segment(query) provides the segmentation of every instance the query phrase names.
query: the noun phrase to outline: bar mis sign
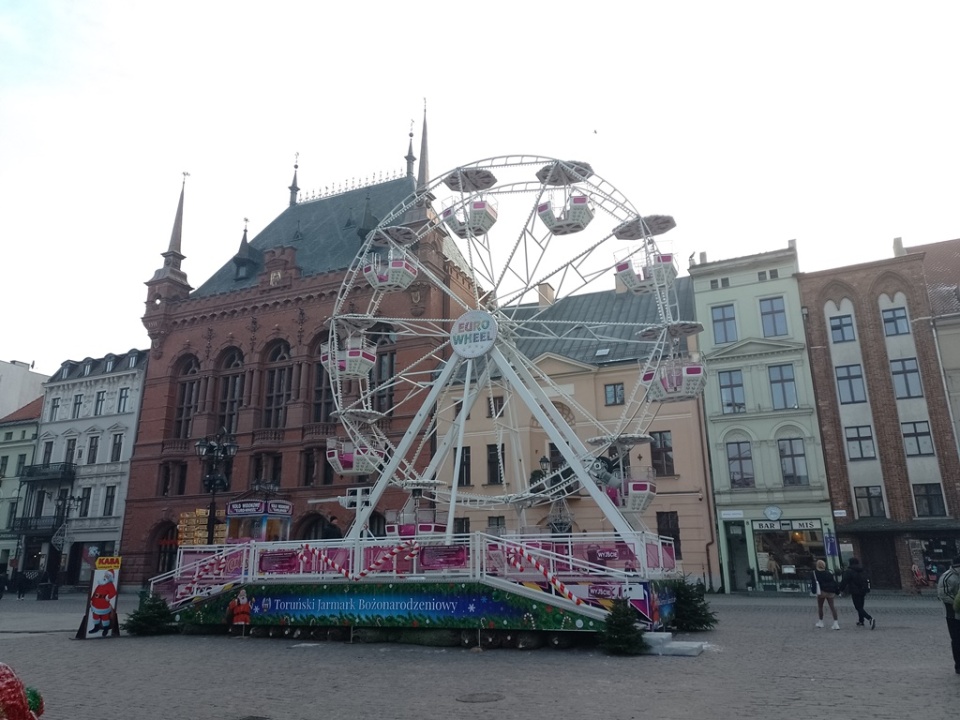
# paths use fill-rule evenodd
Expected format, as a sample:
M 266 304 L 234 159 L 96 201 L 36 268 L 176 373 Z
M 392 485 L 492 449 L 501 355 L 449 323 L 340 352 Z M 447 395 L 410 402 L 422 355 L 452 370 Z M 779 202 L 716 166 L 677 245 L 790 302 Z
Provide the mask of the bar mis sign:
M 478 310 L 471 310 L 458 318 L 454 322 L 450 337 L 453 351 L 461 357 L 469 359 L 478 358 L 488 353 L 494 346 L 498 332 L 497 322 L 492 315 L 484 311 Z

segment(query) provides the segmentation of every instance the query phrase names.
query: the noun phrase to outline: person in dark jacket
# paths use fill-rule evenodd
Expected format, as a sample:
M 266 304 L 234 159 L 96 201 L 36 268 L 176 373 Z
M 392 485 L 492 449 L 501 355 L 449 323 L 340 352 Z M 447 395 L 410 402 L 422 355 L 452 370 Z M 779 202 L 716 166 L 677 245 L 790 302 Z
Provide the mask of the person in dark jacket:
M 864 626 L 865 622 L 869 622 L 871 630 L 876 628 L 876 621 L 864 608 L 865 596 L 870 590 L 867 577 L 857 558 L 850 558 L 848 568 L 844 571 L 839 588 L 841 593 L 848 593 L 858 614 L 857 626 Z
M 834 601 L 838 588 L 835 577 L 831 571 L 827 570 L 824 560 L 817 560 L 814 581 L 817 587 L 818 621 L 814 627 L 823 628 L 824 602 L 828 604 L 834 620 L 832 630 L 839 630 L 838 615 Z

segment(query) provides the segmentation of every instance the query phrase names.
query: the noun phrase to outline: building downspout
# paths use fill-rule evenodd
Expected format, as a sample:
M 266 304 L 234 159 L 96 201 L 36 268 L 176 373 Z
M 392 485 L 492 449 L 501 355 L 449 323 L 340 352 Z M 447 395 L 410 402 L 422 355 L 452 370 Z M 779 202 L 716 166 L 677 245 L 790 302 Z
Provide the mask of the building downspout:
M 702 393 L 697 399 L 698 411 L 698 428 L 700 432 L 702 448 L 703 448 L 702 459 L 705 483 L 706 497 L 709 519 L 710 540 L 705 545 L 705 552 L 707 560 L 708 588 L 710 592 L 714 592 L 712 569 L 710 558 L 711 547 L 716 544 L 716 518 L 714 512 L 713 502 L 714 490 L 712 476 L 708 460 L 709 454 L 709 448 L 704 417 L 705 410 Z

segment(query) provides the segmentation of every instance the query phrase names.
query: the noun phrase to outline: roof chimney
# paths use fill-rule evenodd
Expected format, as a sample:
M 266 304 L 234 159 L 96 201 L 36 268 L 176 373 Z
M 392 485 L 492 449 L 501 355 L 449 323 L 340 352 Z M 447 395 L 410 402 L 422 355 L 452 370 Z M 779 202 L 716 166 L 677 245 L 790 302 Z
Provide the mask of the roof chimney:
M 537 288 L 538 296 L 538 306 L 542 308 L 552 306 L 555 301 L 555 289 L 548 283 L 540 283 Z
M 796 239 L 792 239 L 788 240 L 788 248 L 791 249 L 796 249 Z
M 901 237 L 896 237 L 893 242 L 894 256 L 897 257 L 902 256 L 906 254 Z
M 701 251 L 699 257 L 699 264 L 703 264 L 707 263 L 707 255 L 706 251 Z

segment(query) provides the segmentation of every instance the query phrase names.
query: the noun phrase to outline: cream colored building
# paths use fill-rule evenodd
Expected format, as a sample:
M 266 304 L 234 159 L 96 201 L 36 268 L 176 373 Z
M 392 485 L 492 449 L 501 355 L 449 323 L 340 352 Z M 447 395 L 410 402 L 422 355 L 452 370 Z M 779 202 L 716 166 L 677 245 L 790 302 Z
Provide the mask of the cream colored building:
M 689 268 L 694 284 L 697 319 L 705 326 L 699 340 L 709 374 L 704 399 L 725 590 L 806 592 L 808 578 L 816 559 L 825 558 L 831 567 L 837 567 L 838 555 L 812 379 L 805 340 L 804 321 L 797 281 L 798 261 L 794 241 L 785 249 L 708 263 L 702 254 L 700 263 Z
M 656 483 L 657 495 L 641 517 L 649 530 L 674 538 L 683 570 L 691 581 L 702 580 L 709 588 L 719 585 L 719 564 L 710 499 L 706 488 L 707 462 L 704 454 L 702 414 L 699 399 L 660 404 L 647 431 L 655 442 L 633 446 L 624 461 L 632 478 L 649 478 Z M 564 461 L 528 408 L 510 398 L 509 388 L 494 383 L 483 391 L 466 422 L 459 471 L 456 456 L 449 460 L 440 476 L 459 478 L 458 491 L 465 495 L 502 496 L 524 491 L 544 461 L 552 469 L 562 468 Z M 544 387 L 562 416 L 584 442 L 619 425 L 645 358 L 625 357 L 624 348 L 606 347 L 600 342 L 588 347 L 566 347 L 559 343 L 542 351 L 521 345 L 521 349 L 551 381 L 554 387 Z M 523 509 L 498 506 L 458 508 L 455 529 L 459 532 L 474 531 L 539 533 L 613 530 L 587 492 L 582 488 L 569 497 Z M 583 318 L 586 305 L 603 304 L 607 312 L 624 313 L 638 323 L 657 323 L 653 301 L 624 291 L 575 296 L 557 302 L 556 310 Z M 692 297 L 689 277 L 676 281 L 682 309 L 692 316 Z M 502 448 L 503 468 L 498 458 L 498 439 Z M 541 303 L 550 301 L 549 293 L 541 295 Z M 503 432 L 509 426 L 510 438 Z

